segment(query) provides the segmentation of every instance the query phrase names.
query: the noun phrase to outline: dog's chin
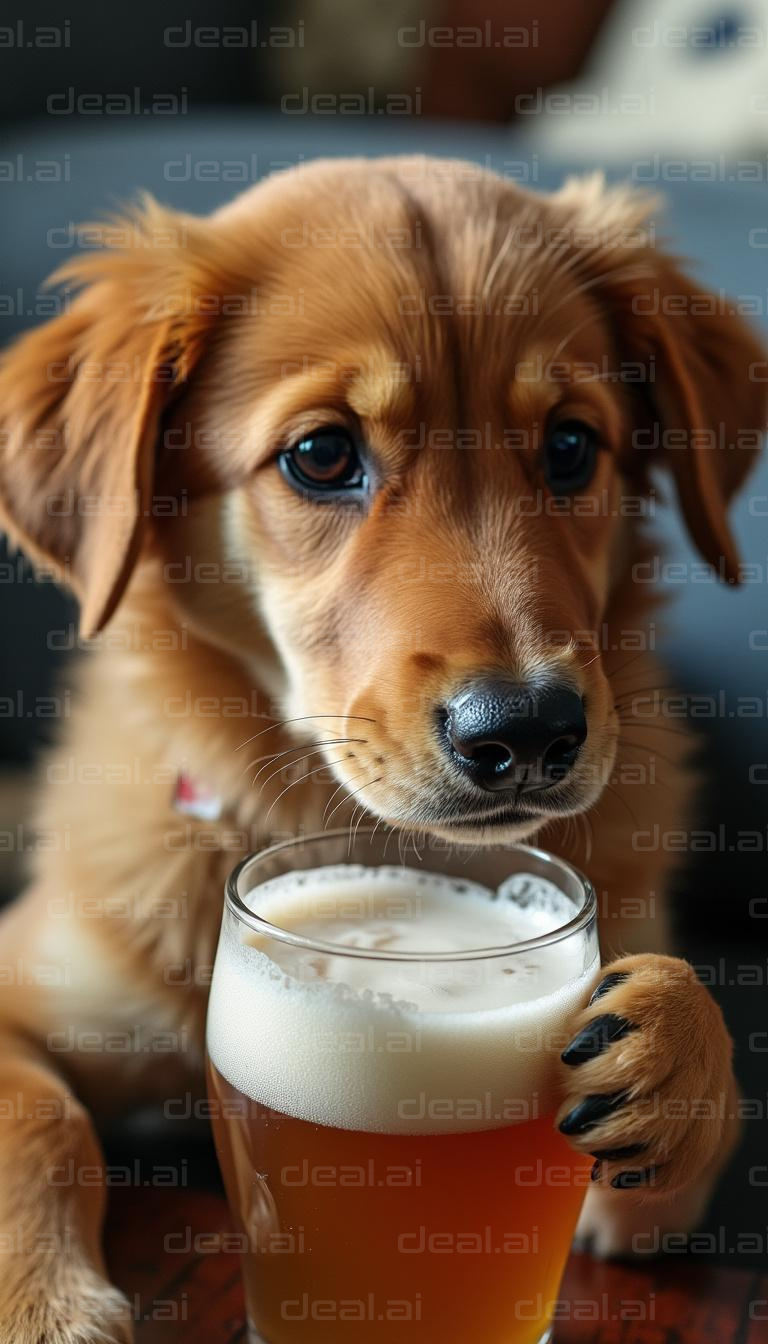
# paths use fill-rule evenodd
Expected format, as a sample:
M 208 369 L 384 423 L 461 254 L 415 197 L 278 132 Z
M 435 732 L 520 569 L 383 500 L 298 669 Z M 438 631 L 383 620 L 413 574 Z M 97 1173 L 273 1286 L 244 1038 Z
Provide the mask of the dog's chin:
M 420 828 L 430 835 L 450 843 L 472 845 L 495 846 L 522 843 L 534 839 L 548 818 L 533 817 L 509 822 L 495 820 L 443 823 L 431 823 Z
M 560 820 L 579 815 L 589 810 L 595 800 L 590 797 L 576 797 L 572 794 L 566 798 L 541 797 L 539 807 L 531 800 L 527 805 L 515 803 L 479 811 L 477 807 L 453 808 L 448 815 L 431 814 L 425 810 L 414 816 L 403 813 L 397 819 L 381 818 L 399 829 L 413 831 L 458 844 L 494 846 L 534 841 L 544 827 Z
M 531 841 L 547 822 L 551 822 L 556 814 L 549 810 L 536 811 L 511 804 L 505 808 L 488 809 L 487 814 L 478 812 L 477 808 L 455 809 L 448 815 L 440 816 L 425 810 L 414 814 L 405 810 L 396 818 L 381 816 L 383 821 L 401 831 L 414 832 L 421 836 L 429 836 L 455 844 L 494 846 Z

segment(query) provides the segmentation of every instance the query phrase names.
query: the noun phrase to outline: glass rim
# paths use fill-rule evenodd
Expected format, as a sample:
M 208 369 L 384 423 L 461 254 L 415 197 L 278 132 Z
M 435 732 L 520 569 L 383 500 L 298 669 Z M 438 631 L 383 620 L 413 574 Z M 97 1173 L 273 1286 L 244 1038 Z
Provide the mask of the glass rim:
M 298 838 L 282 841 L 246 856 L 230 871 L 225 884 L 225 908 L 241 923 L 260 935 L 311 951 L 372 961 L 390 961 L 404 963 L 447 963 L 489 959 L 525 953 L 560 942 L 584 930 L 597 914 L 597 897 L 593 885 L 582 872 L 566 861 L 538 847 L 518 844 L 508 846 L 508 850 L 531 855 L 541 865 L 554 871 L 561 870 L 577 881 L 584 894 L 583 904 L 572 919 L 550 931 L 532 938 L 504 945 L 450 952 L 391 951 L 384 949 L 373 951 L 308 937 L 283 929 L 257 914 L 246 905 L 238 889 L 239 880 L 246 868 L 297 846 L 349 838 L 349 830 L 340 828 L 332 831 L 317 832 Z M 363 827 L 355 835 L 355 839 L 373 835 L 377 827 Z M 463 846 L 459 843 L 451 848 L 477 853 L 477 846 Z

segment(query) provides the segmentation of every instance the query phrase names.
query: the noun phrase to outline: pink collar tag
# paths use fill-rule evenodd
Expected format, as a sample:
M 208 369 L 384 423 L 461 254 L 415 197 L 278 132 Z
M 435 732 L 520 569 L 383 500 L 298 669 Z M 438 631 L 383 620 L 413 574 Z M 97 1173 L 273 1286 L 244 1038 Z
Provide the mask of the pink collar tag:
M 173 806 L 178 813 L 197 819 L 211 822 L 220 819 L 223 809 L 223 800 L 221 796 L 214 793 L 201 781 L 182 771 L 177 777 L 173 797 Z

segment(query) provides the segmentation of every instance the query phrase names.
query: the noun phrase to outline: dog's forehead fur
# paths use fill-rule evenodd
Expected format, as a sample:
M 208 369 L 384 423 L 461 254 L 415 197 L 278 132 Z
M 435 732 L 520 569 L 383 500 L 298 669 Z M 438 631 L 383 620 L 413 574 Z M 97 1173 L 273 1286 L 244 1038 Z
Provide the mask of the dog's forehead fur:
M 286 427 L 307 428 L 300 415 L 348 408 L 361 419 L 386 425 L 395 436 L 419 424 L 450 431 L 503 427 L 543 419 L 562 394 L 563 367 L 600 368 L 615 357 L 609 322 L 574 259 L 573 220 L 588 210 L 588 189 L 562 202 L 529 193 L 491 173 L 464 163 L 418 159 L 324 162 L 273 176 L 215 215 L 217 227 L 240 238 L 244 288 L 255 296 L 252 308 L 233 319 L 215 342 L 191 402 L 208 421 L 225 399 L 234 414 L 254 415 L 252 443 Z M 615 418 L 617 402 L 596 378 L 582 381 L 581 402 Z M 560 380 L 540 374 L 551 365 L 560 368 Z M 638 207 L 627 208 L 627 226 L 637 218 Z
M 373 328 L 401 359 L 420 353 L 447 356 L 449 341 L 460 339 L 465 355 L 487 331 L 489 317 L 505 358 L 520 356 L 521 316 L 537 316 L 542 339 L 564 336 L 563 308 L 579 293 L 585 294 L 582 275 L 574 264 L 575 223 L 581 223 L 584 238 L 589 224 L 589 191 L 548 198 L 525 191 L 491 172 L 451 161 L 415 160 L 327 161 L 280 173 L 255 187 L 213 217 L 226 229 L 253 230 L 255 283 L 269 295 L 301 296 L 302 335 L 326 348 L 329 337 L 328 304 L 334 304 L 333 336 L 340 346 L 369 338 Z M 638 221 L 637 201 L 627 207 L 626 230 Z M 635 249 L 642 238 L 636 230 L 625 238 L 627 249 Z M 594 229 L 593 244 L 608 227 L 603 219 Z M 587 293 L 585 300 L 598 318 L 601 309 Z M 364 306 L 366 323 L 361 332 L 360 311 Z M 606 237 L 615 245 L 615 231 Z

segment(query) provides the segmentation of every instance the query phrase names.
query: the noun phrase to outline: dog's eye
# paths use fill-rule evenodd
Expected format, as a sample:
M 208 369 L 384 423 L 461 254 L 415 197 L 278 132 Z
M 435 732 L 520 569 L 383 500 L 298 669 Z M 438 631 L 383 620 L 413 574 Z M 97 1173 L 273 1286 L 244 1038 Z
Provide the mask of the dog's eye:
M 598 448 L 598 436 L 593 428 L 581 422 L 574 420 L 564 422 L 549 431 L 545 445 L 545 472 L 548 485 L 554 494 L 565 494 L 586 487 L 594 474 Z
M 332 426 L 313 432 L 279 455 L 278 461 L 284 473 L 292 483 L 297 484 L 312 493 L 335 492 L 362 489 L 366 484 L 366 475 L 352 435 L 343 427 Z

